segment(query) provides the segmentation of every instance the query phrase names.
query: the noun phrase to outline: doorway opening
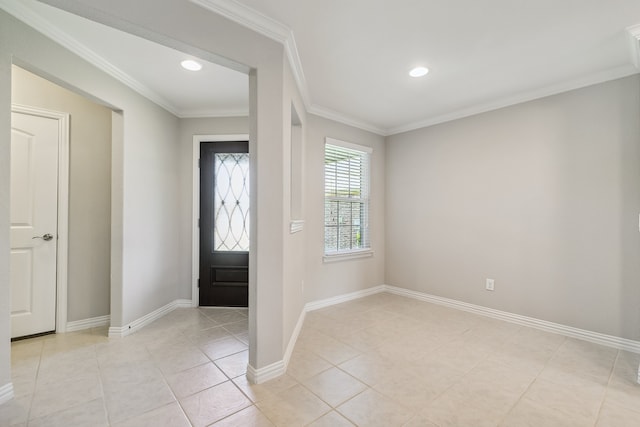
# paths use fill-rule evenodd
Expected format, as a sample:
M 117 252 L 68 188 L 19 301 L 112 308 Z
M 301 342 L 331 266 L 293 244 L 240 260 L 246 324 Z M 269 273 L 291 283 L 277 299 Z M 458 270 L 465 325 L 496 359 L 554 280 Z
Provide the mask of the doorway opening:
M 193 135 L 193 209 L 192 284 L 193 306 L 209 306 L 248 307 L 249 250 L 250 234 L 250 205 L 248 134 L 236 134 L 234 135 Z

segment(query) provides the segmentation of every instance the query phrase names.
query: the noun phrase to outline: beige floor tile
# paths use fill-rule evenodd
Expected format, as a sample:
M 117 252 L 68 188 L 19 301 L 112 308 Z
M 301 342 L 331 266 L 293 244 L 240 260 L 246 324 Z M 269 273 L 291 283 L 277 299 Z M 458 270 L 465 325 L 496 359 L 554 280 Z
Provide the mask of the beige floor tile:
M 324 401 L 334 408 L 359 393 L 365 390 L 367 386 L 341 370 L 334 367 L 302 382 L 305 386 Z
M 249 406 L 249 407 L 238 412 L 213 424 L 216 427 L 237 427 L 241 426 L 252 427 L 274 427 L 274 425 L 256 406 Z
M 15 397 L 9 401 L 0 405 L 0 426 L 13 426 L 21 424 L 26 424 L 28 418 L 32 397 L 30 394 L 25 396 Z
M 494 388 L 502 389 L 519 396 L 523 394 L 536 378 L 532 373 L 520 371 L 509 366 L 497 363 L 492 363 L 486 360 L 481 362 L 464 376 L 461 382 L 468 384 L 478 385 L 489 384 Z
M 524 395 L 523 398 L 537 403 L 544 407 L 551 408 L 574 419 L 583 419 L 587 422 L 594 423 L 602 404 L 605 392 L 605 387 L 593 384 L 591 387 L 575 387 L 564 385 L 559 385 L 544 380 L 538 379 L 531 386 Z
M 297 426 L 306 425 L 317 419 L 332 409 L 315 395 L 301 385 L 297 385 L 276 395 L 267 396 L 255 404 L 276 426 Z
M 236 335 L 248 332 L 248 320 L 246 317 L 245 319 L 238 321 L 230 323 L 227 323 L 223 325 L 224 329 L 235 335 Z
M 339 365 L 339 368 L 346 372 L 355 378 L 369 386 L 373 386 L 382 382 L 392 380 L 397 374 L 397 365 L 389 360 L 373 354 L 364 354 Z
M 311 424 L 310 423 L 310 427 L 353 427 L 354 425 L 336 411 L 331 411 L 318 419 Z
M 210 360 L 216 360 L 248 349 L 247 345 L 234 337 L 227 337 L 216 341 L 201 345 L 200 348 L 207 356 Z
M 287 372 L 290 376 L 299 381 L 303 381 L 314 376 L 323 371 L 329 369 L 332 365 L 325 360 L 311 352 L 302 350 L 303 351 L 294 351 L 290 360 L 287 370 Z
M 88 357 L 76 360 L 58 360 L 55 358 L 44 359 L 41 363 L 38 371 L 37 380 L 38 385 L 49 383 L 55 383 L 63 381 L 78 380 L 89 377 L 94 378 L 99 375 L 99 368 L 97 359 L 93 355 Z
M 640 386 L 637 381 L 638 367 L 640 364 L 640 355 L 624 351 L 620 351 L 609 384 L 607 392 L 607 400 L 620 406 L 626 407 L 627 409 L 636 410 L 640 407 Z
M 145 413 L 122 422 L 112 424 L 112 427 L 191 427 L 191 425 L 183 411 L 178 403 L 176 402 L 163 406 Z
M 248 354 L 247 309 L 178 309 L 124 338 L 106 338 L 107 328 L 53 335 L 12 343 L 12 380 L 16 398 L 0 406 L 0 425 L 18 426 L 35 425 L 103 425 L 105 412 L 112 426 L 190 425 L 174 396 L 189 402 L 195 417 L 204 423 L 216 418 L 219 425 L 351 425 L 340 410 L 362 411 L 363 423 L 432 427 L 459 426 L 590 426 L 638 426 L 640 392 L 636 380 L 640 355 L 630 353 L 390 294 L 379 294 L 308 313 L 289 366 L 289 373 L 260 385 L 250 385 L 244 375 Z M 369 417 L 394 405 L 402 409 L 398 418 Z M 229 392 L 221 393 L 223 384 Z M 339 406 L 332 412 L 330 404 Z
M 193 345 L 185 345 L 152 353 L 153 359 L 158 367 L 166 374 L 169 374 L 182 371 L 193 367 L 201 365 L 209 361 L 209 358 L 197 347 Z
M 338 412 L 357 426 L 382 426 L 386 427 L 395 426 L 401 426 L 410 420 L 415 414 L 406 408 L 401 406 L 390 399 L 371 389 L 367 390 L 348 401 L 337 408 Z
M 463 378 L 424 408 L 420 413 L 424 418 L 441 427 L 460 426 L 488 427 L 497 425 L 508 413 L 520 398 L 520 394 L 495 387 L 491 382 L 484 383 L 480 382 L 467 383 Z
M 248 350 L 247 350 L 222 358 L 218 359 L 214 362 L 228 377 L 232 379 L 242 375 L 245 375 L 248 363 Z
M 419 415 L 415 415 L 410 421 L 403 425 L 403 427 L 440 427 L 427 419 L 423 416 Z
M 453 368 L 467 373 L 482 361 L 489 355 L 485 352 L 477 351 L 460 339 L 455 339 L 433 350 L 426 352 L 424 357 L 425 361 L 433 361 L 446 364 Z
M 165 376 L 167 381 L 177 398 L 183 398 L 199 392 L 228 380 L 227 376 L 217 367 L 211 361 L 202 365 L 177 373 Z
M 361 353 L 352 347 L 325 334 L 318 331 L 305 332 L 300 336 L 296 345 L 296 350 L 300 349 L 312 352 L 331 363 L 336 365 L 358 356 Z
M 284 391 L 299 384 L 297 381 L 287 374 L 285 374 L 261 384 L 252 384 L 247 380 L 246 376 L 240 376 L 233 379 L 234 384 L 254 403 L 269 397 L 279 394 Z
M 37 384 L 31 405 L 30 415 L 30 419 L 38 418 L 94 400 L 102 397 L 102 391 L 98 374 L 77 380 L 63 381 L 57 383 Z
M 43 417 L 30 420 L 29 427 L 96 427 L 108 426 L 108 423 L 103 399 L 99 398 L 82 404 L 65 409 Z
M 552 408 L 549 408 L 529 400 L 524 399 L 519 402 L 501 422 L 499 427 L 593 427 L 593 421 L 588 421 L 583 418 L 574 418 L 567 415 Z
M 251 401 L 230 381 L 223 383 L 181 400 L 181 404 L 185 412 L 193 425 L 197 427 L 207 426 L 241 410 L 251 405 Z
M 217 340 L 225 338 L 229 338 L 233 336 L 232 334 L 221 326 L 214 327 L 204 330 L 193 331 L 185 333 L 186 337 L 194 343 L 199 346 L 205 345 Z
M 236 322 L 243 321 L 247 319 L 247 315 L 240 311 L 233 309 L 226 310 L 206 309 L 202 309 L 204 315 L 222 325 L 228 324 Z
M 640 426 L 640 411 L 636 411 L 623 407 L 611 402 L 605 402 L 600 412 L 596 427 L 635 427 Z
M 403 371 L 391 379 L 378 384 L 373 388 L 397 403 L 409 408 L 416 412 L 431 402 L 462 378 L 463 373 L 454 370 L 448 366 L 440 363 L 430 363 L 419 366 L 417 365 L 411 370 Z
M 133 417 L 173 402 L 175 398 L 160 371 L 150 363 L 138 363 L 116 367 L 111 367 L 106 370 L 102 370 L 101 375 L 106 405 L 111 422 L 119 422 Z

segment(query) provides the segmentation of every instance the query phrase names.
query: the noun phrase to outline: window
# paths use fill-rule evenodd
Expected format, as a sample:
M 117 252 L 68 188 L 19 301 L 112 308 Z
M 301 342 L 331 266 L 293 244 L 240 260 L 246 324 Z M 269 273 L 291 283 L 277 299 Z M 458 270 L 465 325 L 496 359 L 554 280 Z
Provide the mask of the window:
M 369 173 L 371 148 L 336 140 L 326 137 L 325 150 L 325 258 L 338 255 L 361 254 L 370 254 L 370 246 L 368 225 L 369 197 Z

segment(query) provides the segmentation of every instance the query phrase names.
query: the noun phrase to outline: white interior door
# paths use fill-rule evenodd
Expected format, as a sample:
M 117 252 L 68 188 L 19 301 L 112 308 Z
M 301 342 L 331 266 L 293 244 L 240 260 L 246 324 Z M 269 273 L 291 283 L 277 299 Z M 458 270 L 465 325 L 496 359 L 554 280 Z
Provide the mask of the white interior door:
M 12 112 L 11 150 L 11 175 L 10 191 L 11 246 L 10 269 L 12 338 L 52 331 L 56 330 L 56 282 L 57 246 L 58 154 L 60 133 L 58 120 L 36 115 Z

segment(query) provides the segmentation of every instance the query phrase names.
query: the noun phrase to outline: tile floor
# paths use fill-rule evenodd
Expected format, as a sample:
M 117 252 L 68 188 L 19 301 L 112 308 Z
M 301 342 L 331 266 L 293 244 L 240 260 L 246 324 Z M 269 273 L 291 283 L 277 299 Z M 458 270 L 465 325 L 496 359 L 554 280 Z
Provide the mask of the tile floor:
M 12 345 L 13 381 L 17 397 L 0 406 L 0 426 L 106 426 L 123 427 L 160 426 L 353 426 L 534 426 L 608 426 L 613 427 L 640 426 L 640 386 L 634 382 L 640 355 L 608 348 L 389 294 L 380 294 L 308 313 L 286 375 L 260 385 L 248 385 L 245 376 L 247 360 L 247 310 L 223 309 L 179 309 L 124 339 L 107 339 L 105 328 L 21 341 Z

